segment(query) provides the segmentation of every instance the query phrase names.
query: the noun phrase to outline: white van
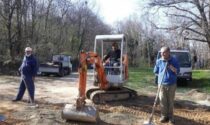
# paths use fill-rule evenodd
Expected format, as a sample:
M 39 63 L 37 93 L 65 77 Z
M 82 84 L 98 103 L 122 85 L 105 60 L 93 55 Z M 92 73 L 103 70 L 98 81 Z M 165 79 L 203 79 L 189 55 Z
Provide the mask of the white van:
M 186 80 L 187 82 L 191 82 L 192 80 L 192 65 L 190 53 L 188 50 L 170 50 L 170 55 L 174 57 L 178 60 L 180 67 L 180 73 L 178 75 L 178 80 Z M 160 50 L 157 55 L 157 59 L 159 59 L 161 57 Z

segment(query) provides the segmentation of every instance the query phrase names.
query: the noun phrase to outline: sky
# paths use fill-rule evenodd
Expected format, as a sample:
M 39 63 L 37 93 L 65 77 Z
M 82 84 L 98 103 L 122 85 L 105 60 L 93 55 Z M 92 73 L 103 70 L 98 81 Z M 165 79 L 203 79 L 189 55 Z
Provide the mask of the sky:
M 129 18 L 129 16 L 141 13 L 141 9 L 143 9 L 145 2 L 145 0 L 94 0 L 96 5 L 97 10 L 101 18 L 104 19 L 105 23 L 112 25 L 115 22 L 122 20 L 126 18 Z

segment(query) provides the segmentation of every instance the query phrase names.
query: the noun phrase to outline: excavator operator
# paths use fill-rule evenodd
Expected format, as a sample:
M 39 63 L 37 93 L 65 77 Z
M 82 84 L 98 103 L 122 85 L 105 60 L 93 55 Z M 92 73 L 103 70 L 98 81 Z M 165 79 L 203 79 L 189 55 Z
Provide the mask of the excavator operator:
M 118 66 L 120 61 L 121 51 L 122 50 L 118 49 L 118 44 L 115 42 L 113 42 L 112 46 L 112 50 L 110 51 L 109 52 L 104 58 L 103 61 L 104 62 L 106 66 Z

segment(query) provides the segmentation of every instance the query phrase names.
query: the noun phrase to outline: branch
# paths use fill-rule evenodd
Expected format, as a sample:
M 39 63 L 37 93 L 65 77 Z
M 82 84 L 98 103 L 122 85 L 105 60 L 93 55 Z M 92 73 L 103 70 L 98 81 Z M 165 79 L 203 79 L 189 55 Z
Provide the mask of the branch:
M 155 0 L 155 1 L 148 4 L 151 6 L 165 6 L 174 5 L 182 3 L 189 3 L 194 4 L 192 1 L 188 0 L 176 0 L 178 1 L 174 0 L 172 1 L 168 1 L 166 2 L 165 0 L 165 2 L 161 0 L 159 1 Z
M 170 30 L 175 30 L 179 28 L 180 28 L 180 26 L 176 26 L 168 27 L 158 27 L 154 22 L 150 21 L 149 21 L 156 29 L 165 30 L 172 31 Z
M 207 41 L 203 39 L 193 38 L 188 38 L 186 37 L 183 39 L 188 40 L 193 40 L 202 42 L 206 43 Z
M 201 17 L 200 17 L 191 11 L 177 7 L 178 6 L 167 6 L 170 7 L 177 9 L 177 10 L 186 12 L 194 16 L 199 19 L 201 19 Z
M 186 15 L 172 14 L 167 14 L 171 16 L 181 17 L 189 19 L 193 22 L 200 27 L 202 27 L 201 24 L 198 24 L 200 23 L 191 17 L 186 16 Z
M 205 37 L 205 34 L 202 33 L 195 30 L 191 28 L 188 27 L 184 29 L 189 30 L 197 34 Z
M 5 20 L 7 20 L 7 19 L 3 14 L 1 10 L 0 12 L 0 16 Z
M 204 11 L 204 8 L 202 8 L 199 2 L 199 0 L 195 0 L 196 3 L 194 4 L 198 7 L 197 8 L 199 11 L 206 26 L 207 27 L 208 27 L 208 23 L 207 18 Z

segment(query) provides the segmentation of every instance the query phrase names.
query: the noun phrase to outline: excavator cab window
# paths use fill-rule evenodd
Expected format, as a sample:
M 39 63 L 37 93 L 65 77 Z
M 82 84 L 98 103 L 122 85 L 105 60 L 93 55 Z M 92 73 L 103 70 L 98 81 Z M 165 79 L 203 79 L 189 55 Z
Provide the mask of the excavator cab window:
M 128 77 L 128 64 L 127 66 L 128 61 L 125 61 L 123 59 L 125 56 L 127 60 L 127 43 L 123 34 L 117 34 L 115 35 L 97 35 L 95 39 L 94 50 L 95 54 L 96 53 L 102 58 L 103 62 L 102 61 L 106 75 L 106 77 L 109 82 L 109 84 L 116 86 L 121 86 L 124 84 Z M 116 49 L 117 50 L 115 54 L 109 51 L 113 51 L 113 46 L 117 46 Z M 115 58 L 112 58 L 113 57 Z

